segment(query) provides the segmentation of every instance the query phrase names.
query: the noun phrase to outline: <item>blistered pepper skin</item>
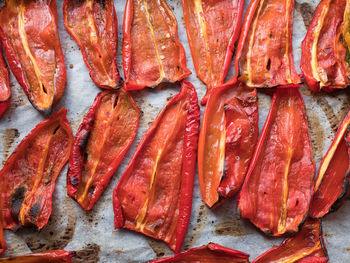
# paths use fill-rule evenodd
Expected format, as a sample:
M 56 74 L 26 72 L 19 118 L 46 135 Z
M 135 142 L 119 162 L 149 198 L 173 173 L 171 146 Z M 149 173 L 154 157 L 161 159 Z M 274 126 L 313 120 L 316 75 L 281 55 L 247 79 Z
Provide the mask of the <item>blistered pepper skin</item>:
M 10 87 L 9 74 L 7 66 L 2 54 L 1 49 L 2 49 L 2 45 L 0 42 L 0 119 L 5 112 L 9 104 L 11 96 L 11 91 Z
M 4 263 L 8 262 L 25 263 L 48 263 L 46 262 L 55 263 L 71 263 L 72 261 L 73 252 L 61 250 L 54 250 L 50 251 L 36 253 L 26 254 L 27 255 L 13 257 L 3 258 L 0 259 L 0 262 L 4 262 Z

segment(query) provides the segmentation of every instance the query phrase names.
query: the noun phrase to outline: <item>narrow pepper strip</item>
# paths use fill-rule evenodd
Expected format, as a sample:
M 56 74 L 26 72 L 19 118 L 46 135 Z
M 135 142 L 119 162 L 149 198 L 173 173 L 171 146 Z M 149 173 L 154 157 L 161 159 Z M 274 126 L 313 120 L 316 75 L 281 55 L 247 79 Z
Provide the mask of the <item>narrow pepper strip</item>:
M 123 45 L 123 61 L 125 81 L 127 90 L 134 90 L 141 89 L 145 87 L 154 87 L 163 82 L 174 82 L 182 80 L 192 73 L 186 68 L 186 57 L 184 49 L 178 38 L 177 22 L 174 15 L 164 0 L 127 0 L 124 17 L 123 34 L 124 34 Z
M 241 82 L 237 82 L 214 89 L 209 97 L 205 110 L 200 131 L 198 150 L 198 166 L 199 182 L 203 200 L 209 207 L 213 207 L 222 200 L 232 197 L 238 192 L 242 185 L 250 163 L 257 142 L 259 130 L 258 127 L 258 101 L 256 89 L 249 88 Z
M 36 1 L 16 0 L 6 0 L 4 5 L 0 10 L 0 36 L 5 48 L 5 51 L 9 66 L 17 80 L 24 90 L 28 98 L 34 107 L 38 110 L 45 113 L 49 113 L 54 105 L 58 103 L 63 94 L 66 83 L 66 71 L 63 53 L 60 43 L 57 24 L 57 9 L 55 0 Z
M 0 258 L 0 262 L 4 262 L 14 263 L 12 262 L 21 263 L 48 263 L 46 262 L 55 263 L 71 263 L 72 261 L 71 259 L 73 255 L 73 252 L 61 250 L 54 250 L 50 251 L 36 253 L 33 253 L 21 256 L 12 257 L 4 258 Z
M 319 4 L 315 12 L 307 33 L 302 43 L 302 50 L 301 63 L 300 67 L 310 88 L 316 92 L 322 89 L 329 91 L 340 88 L 346 88 L 350 83 L 350 23 L 350 2 L 346 0 L 322 0 Z
M 41 229 L 47 224 L 52 210 L 52 196 L 55 186 L 55 182 L 61 170 L 66 163 L 73 144 L 73 137 L 72 132 L 66 117 L 67 110 L 63 108 L 50 118 L 39 123 L 22 141 L 16 148 L 6 162 L 3 168 L 0 172 L 0 182 L 2 186 L 6 191 L 1 192 L 1 199 L 3 210 L 2 221 L 4 229 L 14 229 L 20 226 L 33 225 Z
M 116 228 L 125 228 L 140 232 L 151 237 L 162 240 L 175 252 L 179 252 L 183 243 L 187 230 L 191 214 L 193 187 L 197 148 L 200 113 L 196 91 L 192 84 L 186 81 L 182 81 L 180 92 L 170 100 L 157 117 L 143 137 L 136 150 L 129 164 L 114 190 L 113 201 Z
M 65 0 L 63 6 L 64 26 L 80 47 L 85 63 L 89 69 L 90 75 L 93 81 L 102 88 L 117 88 L 119 84 L 120 79 L 116 61 L 117 53 L 118 35 L 117 37 L 118 25 L 117 18 L 113 2 L 113 0 L 89 0 L 85 1 Z
M 242 217 L 249 219 L 252 223 L 266 233 L 275 236 L 280 236 L 289 232 L 297 232 L 308 212 L 314 185 L 315 167 L 308 130 L 308 125 L 304 103 L 297 87 L 277 88 L 272 99 L 271 107 L 260 137 L 246 178 L 239 196 L 238 204 Z
M 223 84 L 229 68 L 237 39 L 238 39 L 243 12 L 244 0 L 220 0 L 216 1 L 200 0 L 182 0 L 183 10 L 187 34 L 195 69 L 198 77 L 206 84 L 208 91 L 200 103 L 205 104 L 212 89 Z
M 2 51 L 2 45 L 0 42 L 0 117 L 3 115 L 7 108 L 9 104 L 11 96 L 11 91 L 10 87 L 9 74 L 6 63 L 3 57 Z
M 96 98 L 87 115 L 80 126 L 75 137 L 72 151 L 69 160 L 69 166 L 67 176 L 67 187 L 68 195 L 78 202 L 81 207 L 86 210 L 90 210 L 104 191 L 123 158 L 130 146 L 136 135 L 141 113 L 131 96 L 122 89 L 115 91 L 106 91 L 99 94 Z

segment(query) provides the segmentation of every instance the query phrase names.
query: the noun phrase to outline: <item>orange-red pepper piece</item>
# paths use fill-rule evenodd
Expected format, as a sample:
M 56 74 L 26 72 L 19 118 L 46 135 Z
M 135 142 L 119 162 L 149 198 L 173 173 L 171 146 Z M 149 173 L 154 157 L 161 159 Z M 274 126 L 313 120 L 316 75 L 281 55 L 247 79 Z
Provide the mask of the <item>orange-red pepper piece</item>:
M 3 55 L 1 51 L 2 47 L 2 45 L 0 42 L 0 117 L 3 115 L 7 108 L 9 104 L 11 96 L 11 91 L 10 87 L 9 74 L 6 63 L 3 57 Z
M 71 259 L 73 255 L 73 252 L 61 250 L 54 250 L 50 251 L 27 254 L 22 256 L 18 256 L 5 258 L 0 258 L 0 262 L 19 263 L 71 263 L 72 261 Z

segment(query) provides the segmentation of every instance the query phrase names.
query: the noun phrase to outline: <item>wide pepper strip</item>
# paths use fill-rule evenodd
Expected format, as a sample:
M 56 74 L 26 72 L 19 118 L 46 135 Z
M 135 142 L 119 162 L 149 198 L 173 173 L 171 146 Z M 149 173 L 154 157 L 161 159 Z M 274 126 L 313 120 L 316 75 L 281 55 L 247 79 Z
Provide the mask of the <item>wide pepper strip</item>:
M 14 229 L 20 226 L 33 225 L 41 229 L 47 224 L 52 210 L 52 195 L 54 191 L 55 182 L 61 170 L 68 160 L 69 155 L 73 144 L 73 138 L 72 131 L 66 117 L 67 110 L 63 108 L 50 118 L 39 123 L 22 141 L 16 148 L 6 162 L 3 168 L 0 172 L 0 183 L 2 188 L 1 199 L 3 211 L 2 220 L 4 229 Z
M 237 53 L 235 61 L 236 76 L 242 75 L 238 78 L 247 85 L 251 87 L 272 87 L 280 85 L 287 85 L 300 83 L 301 81 L 294 67 L 294 62 L 292 44 L 293 17 L 294 11 L 294 0 L 252 0 L 249 5 L 244 20 L 237 48 Z
M 3 57 L 2 51 L 2 45 L 0 42 L 0 117 L 3 115 L 7 108 L 9 104 L 11 96 L 11 91 L 10 87 L 9 74 L 6 63 Z
M 302 43 L 301 69 L 309 87 L 314 91 L 319 91 L 323 89 L 327 91 L 331 91 L 338 88 L 346 88 L 350 83 L 350 59 L 349 55 L 350 47 L 350 2 L 346 0 L 322 0 L 319 4 L 315 12 L 307 33 Z
M 4 5 L 0 10 L 0 36 L 5 48 L 6 55 L 9 66 L 17 80 L 22 87 L 33 106 L 38 110 L 45 113 L 49 113 L 54 105 L 58 103 L 63 94 L 66 83 L 66 71 L 63 53 L 60 43 L 57 22 L 57 9 L 55 0 L 32 1 L 24 0 L 6 0 Z
M 131 96 L 122 89 L 115 91 L 104 91 L 97 96 L 94 102 L 79 128 L 76 134 L 71 154 L 69 160 L 69 166 L 67 176 L 67 187 L 68 195 L 78 202 L 81 207 L 86 210 L 90 210 L 104 191 L 127 151 L 136 135 L 141 113 Z
M 64 26 L 80 47 L 85 63 L 89 70 L 91 78 L 96 84 L 102 88 L 114 88 L 118 87 L 120 79 L 116 62 L 118 38 L 117 34 L 118 28 L 117 18 L 113 2 L 113 0 L 101 1 L 103 0 L 89 0 L 83 1 L 69 0 L 65 0 L 63 6 Z
M 242 217 L 249 219 L 252 223 L 266 233 L 275 236 L 280 236 L 289 232 L 297 232 L 301 223 L 305 220 L 313 192 L 315 169 L 315 164 L 313 159 L 311 142 L 309 137 L 305 106 L 297 87 L 277 88 L 273 96 L 270 110 L 263 129 L 239 197 L 238 204 Z
M 237 82 L 216 88 L 210 94 L 205 110 L 201 126 L 198 148 L 198 171 L 200 188 L 202 193 L 203 200 L 210 208 L 217 204 L 222 200 L 232 197 L 238 192 L 242 185 L 252 157 L 258 137 L 259 132 L 258 125 L 258 101 L 256 89 L 249 88 L 244 84 L 240 82 Z
M 273 248 L 269 250 L 255 259 L 252 263 L 272 263 L 270 262 L 289 263 L 324 262 L 328 262 L 328 257 L 326 249 L 323 240 L 321 224 L 320 220 L 308 219 L 304 224 L 300 232 L 289 238 L 283 241 L 281 245 Z
M 184 19 L 190 48 L 195 69 L 198 77 L 206 84 L 208 91 L 200 103 L 205 104 L 212 89 L 223 84 L 229 68 L 236 42 L 239 36 L 240 27 L 242 18 L 244 4 L 244 0 L 220 0 L 216 1 L 202 0 L 182 0 Z
M 12 257 L 4 258 L 0 258 L 0 262 L 4 262 L 14 263 L 12 262 L 21 263 L 48 263 L 46 262 L 55 263 L 71 263 L 72 261 L 71 259 L 73 255 L 73 252 L 61 250 L 54 250 L 50 251 L 36 253 L 33 253 L 21 256 Z
M 350 110 L 347 115 L 340 125 L 332 143 L 321 163 L 315 185 L 315 192 L 311 204 L 309 214 L 311 217 L 318 218 L 322 217 L 326 214 L 333 211 L 341 205 L 347 192 L 348 182 L 348 177 L 350 173 Z
M 162 240 L 175 252 L 179 252 L 183 243 L 187 230 L 191 214 L 193 187 L 196 159 L 200 113 L 196 91 L 192 84 L 186 81 L 182 81 L 180 92 L 169 101 L 146 132 L 138 146 L 129 164 L 114 190 L 113 201 L 116 228 L 125 228 L 140 232 L 151 237 Z
M 220 263 L 249 263 L 249 255 L 245 253 L 213 243 L 209 243 L 208 245 L 204 245 L 200 247 L 190 249 L 190 250 L 174 255 L 169 257 L 156 260 L 150 261 L 150 263 L 165 263 L 188 262 L 209 263 L 213 262 Z
M 186 57 L 184 49 L 178 38 L 177 22 L 174 15 L 164 0 L 127 0 L 124 16 L 123 33 L 124 37 L 123 42 L 123 62 L 125 81 L 125 88 L 128 90 L 134 90 L 141 89 L 145 87 L 154 87 L 163 82 L 174 82 L 182 80 L 192 73 L 186 66 Z

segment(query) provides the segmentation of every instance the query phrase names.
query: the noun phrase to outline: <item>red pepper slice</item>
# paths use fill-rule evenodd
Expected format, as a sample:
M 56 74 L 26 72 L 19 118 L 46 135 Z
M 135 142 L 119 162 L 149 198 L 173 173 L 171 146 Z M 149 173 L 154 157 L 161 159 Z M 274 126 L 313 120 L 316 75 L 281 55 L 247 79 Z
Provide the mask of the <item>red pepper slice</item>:
M 160 259 L 149 262 L 151 263 L 161 263 L 192 262 L 209 263 L 213 262 L 220 263 L 249 263 L 249 255 L 245 253 L 213 243 L 209 243 L 208 245 L 204 245 L 200 247 L 190 249 L 190 250 L 174 255 L 170 257 Z
M 12 262 L 21 263 L 48 263 L 46 262 L 55 263 L 72 263 L 71 259 L 73 255 L 73 252 L 66 251 L 62 250 L 53 250 L 51 251 L 41 252 L 37 253 L 33 253 L 21 256 L 11 257 L 6 258 L 2 258 L 1 257 L 0 262 L 9 262 L 14 263 Z
M 308 219 L 304 224 L 300 232 L 294 235 L 294 236 L 283 241 L 281 245 L 273 248 L 269 250 L 255 259 L 252 263 L 256 263 L 285 262 L 291 263 L 295 262 L 299 263 L 314 262 L 327 262 L 328 260 L 327 252 L 323 240 L 321 224 L 320 220 Z
M 96 98 L 87 115 L 84 119 L 77 132 L 70 157 L 67 178 L 67 188 L 69 196 L 76 200 L 83 209 L 90 210 L 104 191 L 127 151 L 136 135 L 140 117 L 140 111 L 133 99 L 126 91 L 120 89 L 116 91 L 106 91 L 99 94 Z
M 117 34 L 118 26 L 116 13 L 114 7 L 113 0 L 89 0 L 83 1 L 69 0 L 65 0 L 63 6 L 64 26 L 80 47 L 84 60 L 89 70 L 91 78 L 96 84 L 102 88 L 115 88 L 118 86 L 120 79 L 116 62 L 118 38 Z
M 163 82 L 174 82 L 182 80 L 192 73 L 186 66 L 186 57 L 184 49 L 178 38 L 177 22 L 173 13 L 164 0 L 127 0 L 124 17 L 123 34 L 124 34 L 123 47 L 123 62 L 126 87 L 127 90 L 134 90 L 141 89 L 145 87 L 154 87 Z
M 2 45 L 0 42 L 0 117 L 3 115 L 7 108 L 9 104 L 11 96 L 10 83 L 9 78 L 9 74 L 6 63 L 3 57 L 3 55 L 1 51 L 2 47 Z
M 22 87 L 33 106 L 38 110 L 45 113 L 50 112 L 52 107 L 57 104 L 63 94 L 66 83 L 66 71 L 63 53 L 60 43 L 57 22 L 57 9 L 55 0 L 37 1 L 13 0 L 6 0 L 5 4 L 0 10 L 0 36 L 5 48 L 5 51 L 9 66 L 17 80 Z
M 115 228 L 125 228 L 140 232 L 151 237 L 162 240 L 176 253 L 180 251 L 186 234 L 191 214 L 193 187 L 197 148 L 200 113 L 196 91 L 192 84 L 186 81 L 182 81 L 180 92 L 170 100 L 157 117 L 143 137 L 136 150 L 128 166 L 119 181 L 114 191 L 113 201 L 115 217 Z
M 212 207 L 220 202 L 223 198 L 226 199 L 233 196 L 238 192 L 242 185 L 252 157 L 258 137 L 258 101 L 256 89 L 249 88 L 241 82 L 237 82 L 214 89 L 209 97 L 205 110 L 202 122 L 199 139 L 198 150 L 198 166 L 199 182 L 203 200 L 209 207 Z
M 238 206 L 243 217 L 248 219 L 265 233 L 279 236 L 289 232 L 297 232 L 307 214 L 313 190 L 315 171 L 315 164 L 313 159 L 311 143 L 309 137 L 305 106 L 297 87 L 277 88 L 273 96 L 271 107 L 260 137 L 246 178 L 239 196 Z
M 294 11 L 294 0 L 252 0 L 249 4 L 243 24 L 237 50 L 237 54 L 235 60 L 236 75 L 239 76 L 239 68 L 241 76 L 238 78 L 250 87 L 272 87 L 280 85 L 296 84 L 302 82 L 295 70 L 292 45 L 293 17 Z
M 311 204 L 309 214 L 311 217 L 318 218 L 322 217 L 326 214 L 335 210 L 342 203 L 347 191 L 348 181 L 347 177 L 350 173 L 350 110 L 347 115 L 339 127 L 335 137 L 329 149 L 321 163 L 315 185 L 315 192 Z
M 182 0 L 184 17 L 187 32 L 188 40 L 190 47 L 194 65 L 197 75 L 206 85 L 208 89 L 206 96 L 202 100 L 202 104 L 206 103 L 209 94 L 212 89 L 223 84 L 231 62 L 235 44 L 239 36 L 239 32 L 242 18 L 244 4 L 244 0 L 220 0 L 216 1 L 202 0 Z
M 346 0 L 322 0 L 317 8 L 305 38 L 302 43 L 301 69 L 310 88 L 314 91 L 319 91 L 323 89 L 327 91 L 332 91 L 332 89 L 345 88 L 350 84 L 350 58 L 349 54 L 350 48 L 350 3 Z
M 0 173 L 0 183 L 5 191 L 2 192 L 3 222 L 4 229 L 12 229 L 19 226 L 30 225 L 34 225 L 40 230 L 47 224 L 52 210 L 52 196 L 54 189 L 56 180 L 61 170 L 67 161 L 73 142 L 73 137 L 72 132 L 66 117 L 67 110 L 63 108 L 50 118 L 39 123 L 22 141 L 8 159 Z

